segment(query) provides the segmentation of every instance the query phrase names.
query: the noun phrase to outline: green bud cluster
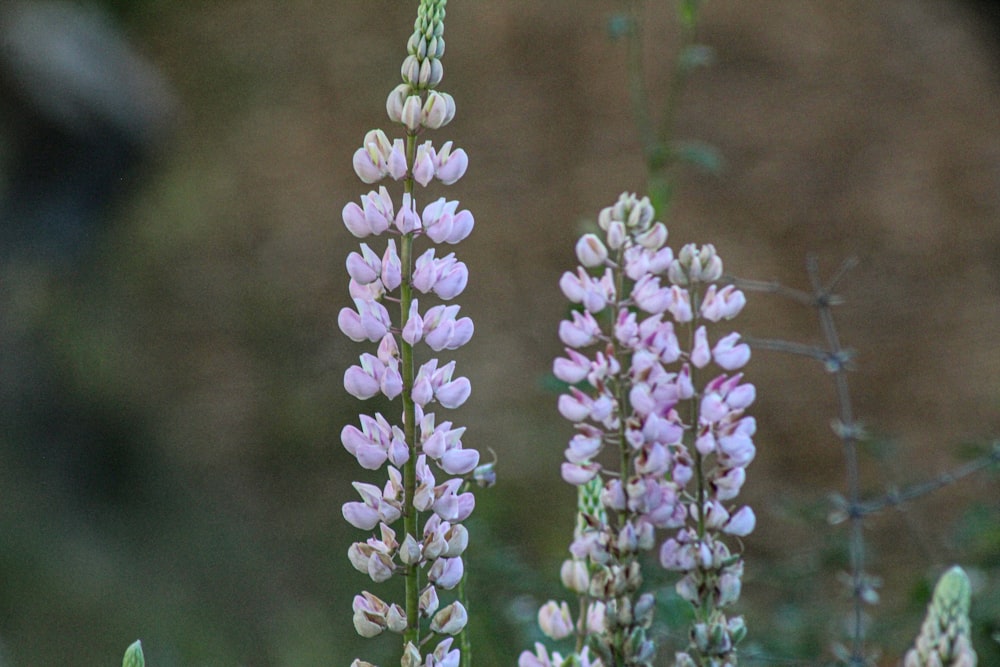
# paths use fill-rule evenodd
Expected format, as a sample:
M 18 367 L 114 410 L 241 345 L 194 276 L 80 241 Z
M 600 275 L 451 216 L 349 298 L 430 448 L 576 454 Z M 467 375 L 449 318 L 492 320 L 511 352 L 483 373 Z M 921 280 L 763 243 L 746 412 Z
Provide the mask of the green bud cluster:
M 976 667 L 977 656 L 971 644 L 969 614 L 971 599 L 971 587 L 968 577 L 962 568 L 954 566 L 942 575 L 936 586 L 924 621 L 914 647 L 907 652 L 904 661 L 904 667 Z
M 127 648 L 122 661 L 122 667 L 144 667 L 145 663 L 141 643 L 138 639 Z

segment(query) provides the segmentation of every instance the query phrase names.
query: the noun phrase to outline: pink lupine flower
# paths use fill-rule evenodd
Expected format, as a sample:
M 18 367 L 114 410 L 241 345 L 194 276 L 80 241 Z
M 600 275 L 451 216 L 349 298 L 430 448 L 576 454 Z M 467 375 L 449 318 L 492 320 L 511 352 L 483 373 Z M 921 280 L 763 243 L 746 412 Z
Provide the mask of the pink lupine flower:
M 357 631 L 362 637 L 373 637 L 384 631 L 387 626 L 386 617 L 389 611 L 389 606 L 379 598 L 367 592 L 364 592 L 360 595 L 355 596 L 353 604 L 354 616 L 354 624 Z
M 379 393 L 381 385 L 380 381 L 385 368 L 381 361 L 373 355 L 366 353 L 360 357 L 360 366 L 355 365 L 348 368 L 344 376 L 344 387 L 351 395 L 363 400 L 370 398 Z
M 402 401 L 402 426 L 391 425 L 381 414 L 361 417 L 360 427 L 344 426 L 341 442 L 364 469 L 386 469 L 389 478 L 383 489 L 357 481 L 354 485 L 362 500 L 343 504 L 344 519 L 362 531 L 380 527 L 380 536 L 352 544 L 347 554 L 352 565 L 378 583 L 398 575 L 406 578 L 408 609 L 365 593 L 354 600 L 355 630 L 369 638 L 387 629 L 404 635 L 402 664 L 412 667 L 460 667 L 461 653 L 447 637 L 431 651 L 420 635 L 426 631 L 454 635 L 465 628 L 468 613 L 458 601 L 442 606 L 438 593 L 458 586 L 466 571 L 461 556 L 468 543 L 468 531 L 460 524 L 474 511 L 475 497 L 464 488 L 469 476 L 476 477 L 480 453 L 462 446 L 464 429 L 423 410 L 434 401 L 447 410 L 461 406 L 471 394 L 469 379 L 455 375 L 455 362 L 437 359 L 426 353 L 457 349 L 467 343 L 475 332 L 471 318 L 459 316 L 459 306 L 426 304 L 427 299 L 451 300 L 465 291 L 469 269 L 450 252 L 439 257 L 434 248 L 416 249 L 419 242 L 456 244 L 467 237 L 475 224 L 471 212 L 457 210 L 458 202 L 440 199 L 419 210 L 413 184 L 428 185 L 433 178 L 450 185 L 463 176 L 469 157 L 449 141 L 436 148 L 430 139 L 414 147 L 417 135 L 444 126 L 454 118 L 456 107 L 451 95 L 434 89 L 442 78 L 444 0 L 422 0 L 401 72 L 404 81 L 392 89 L 385 101 L 386 114 L 406 138 L 393 137 L 381 130 L 370 130 L 353 157 L 354 170 L 366 184 L 387 178 L 405 181 L 398 208 L 384 186 L 343 207 L 344 226 L 358 239 L 390 234 L 383 252 L 366 243 L 348 256 L 349 291 L 355 306 L 338 312 L 338 327 L 353 340 L 379 343 L 376 354 L 366 352 L 344 373 L 346 391 L 363 400 L 379 394 Z M 387 307 L 398 303 L 398 323 L 394 323 Z M 399 540 L 392 525 L 401 519 L 403 529 Z M 418 588 L 418 572 L 426 572 L 426 585 Z M 369 663 L 355 659 L 355 667 L 369 667 Z M 422 292 L 423 305 L 413 296 Z
M 343 509 L 344 516 L 352 525 L 363 530 L 370 530 L 381 522 L 390 524 L 400 517 L 400 511 L 396 503 L 390 502 L 376 486 L 365 483 L 355 482 L 351 484 L 363 498 L 362 502 L 349 502 L 344 504 Z
M 580 463 L 564 462 L 561 467 L 562 478 L 568 483 L 575 486 L 579 486 L 589 481 L 595 477 L 600 469 L 600 465 L 596 463 Z
M 660 280 L 658 276 L 647 274 L 639 279 L 634 285 L 631 296 L 637 306 L 648 313 L 655 314 L 663 313 L 671 303 L 671 290 L 660 286 Z
M 388 229 L 394 218 L 394 211 L 392 201 L 384 185 L 376 192 L 372 191 L 362 197 L 362 203 L 360 207 L 352 202 L 346 205 L 343 210 L 343 218 L 345 225 L 351 233 L 357 237 L 362 238 L 372 235 L 378 235 L 383 233 Z
M 374 146 L 370 149 L 366 147 L 360 148 L 355 152 L 353 162 L 355 171 L 361 180 L 368 184 L 372 184 L 382 179 L 386 172 L 387 167 L 384 159 Z
M 730 284 L 718 290 L 716 284 L 710 285 L 703 298 L 699 313 L 701 317 L 713 322 L 717 322 L 723 319 L 732 319 L 738 315 L 746 304 L 744 293 Z
M 465 264 L 455 259 L 454 253 L 450 253 L 443 258 L 435 258 L 435 252 L 433 248 L 427 251 L 416 260 L 415 269 L 413 275 L 413 286 L 421 292 L 428 293 L 432 291 L 443 299 L 448 300 L 452 299 L 463 291 L 468 281 L 468 271 Z
M 564 600 L 561 604 L 554 601 L 550 601 L 541 607 L 538 613 L 538 622 L 542 632 L 551 638 L 557 640 L 565 638 L 571 635 L 573 631 L 573 621 L 568 605 Z
M 445 607 L 437 612 L 432 619 L 431 624 L 431 630 L 441 634 L 456 635 L 464 629 L 468 619 L 466 610 L 460 602 L 456 601 Z
M 753 510 L 748 506 L 744 506 L 735 514 L 733 514 L 722 528 L 722 531 L 728 534 L 741 537 L 748 535 L 754 531 L 756 520 Z
M 416 132 L 421 126 L 423 102 L 419 95 L 410 95 L 404 101 L 400 116 L 400 120 L 410 132 Z
M 608 256 L 608 252 L 603 242 L 594 234 L 586 234 L 578 240 L 575 250 L 580 263 L 585 267 L 591 268 L 603 265 Z
M 393 224 L 400 233 L 405 234 L 409 234 L 421 228 L 422 224 L 421 220 L 416 210 L 416 205 L 409 193 L 404 193 L 399 211 L 393 220 Z
M 449 636 L 436 645 L 433 653 L 427 657 L 424 667 L 459 667 L 461 660 L 461 654 L 459 648 L 451 649 L 453 638 Z
M 440 588 L 447 590 L 454 588 L 461 580 L 464 574 L 464 565 L 461 557 L 453 558 L 438 558 L 434 563 L 428 572 L 428 580 Z
M 427 186 L 434 177 L 435 173 L 435 166 L 434 161 L 436 155 L 430 141 L 418 146 L 412 173 L 414 179 L 422 186 Z
M 585 463 L 599 453 L 603 446 L 603 438 L 599 431 L 595 433 L 596 429 L 589 433 L 585 431 L 576 434 L 570 441 L 569 446 L 566 451 L 566 458 L 571 463 Z M 582 425 L 578 428 L 584 429 L 587 425 Z
M 678 324 L 685 324 L 692 321 L 693 315 L 689 293 L 675 284 L 672 286 L 667 310 Z
M 586 565 L 582 560 L 572 559 L 568 559 L 563 562 L 560 572 L 560 577 L 563 584 L 566 588 L 573 592 L 582 594 L 588 592 L 590 576 Z
M 468 165 L 468 158 L 466 152 L 462 149 L 457 149 L 452 152 L 452 141 L 444 142 L 442 147 L 434 156 L 434 165 L 437 178 L 445 185 L 449 185 L 460 179 L 466 172 Z
M 601 335 L 600 326 L 590 312 L 572 311 L 571 316 L 571 321 L 562 321 L 559 326 L 559 336 L 561 341 L 568 346 L 578 348 L 589 346 L 598 340 Z
M 439 609 L 440 602 L 436 587 L 432 585 L 428 585 L 423 591 L 419 598 L 419 608 L 421 616 L 428 617 L 432 616 Z
M 433 307 L 427 311 L 425 317 L 419 319 L 423 330 L 422 335 L 428 345 L 432 350 L 437 351 L 458 349 L 470 340 L 474 332 L 474 325 L 471 319 L 467 317 L 456 319 L 460 307 L 453 305 L 445 306 L 441 305 Z
M 391 324 L 391 319 L 388 312 L 382 304 L 374 301 L 364 301 L 360 299 L 354 299 L 355 309 L 343 308 L 338 317 L 338 324 L 342 332 L 356 342 L 367 340 L 373 342 L 378 342 L 387 334 Z
M 396 86 L 389 94 L 386 101 L 386 112 L 391 121 L 395 123 L 402 123 L 402 111 L 404 102 L 409 97 L 410 88 L 408 84 L 403 83 Z
M 471 449 L 452 449 L 444 453 L 439 462 L 440 467 L 449 474 L 456 475 L 465 475 L 472 471 L 479 463 L 479 452 Z
M 428 93 L 426 102 L 422 105 L 419 125 L 431 129 L 438 129 L 448 122 L 454 117 L 455 111 L 455 105 L 451 96 L 446 93 L 439 93 L 433 90 Z
M 751 508 L 727 506 L 745 482 L 745 467 L 754 459 L 754 420 L 742 414 L 755 400 L 755 389 L 739 374 L 719 376 L 696 388 L 693 369 L 706 369 L 713 363 L 726 371 L 736 371 L 749 361 L 749 349 L 735 333 L 717 340 L 706 324 L 734 318 L 745 305 L 745 296 L 733 286 L 717 287 L 723 266 L 713 246 L 685 245 L 677 255 L 666 245 L 668 230 L 655 217 L 649 201 L 624 193 L 616 204 L 601 211 L 597 222 L 606 235 L 586 234 L 575 245 L 580 266 L 563 274 L 558 284 L 567 299 L 584 307 L 559 325 L 559 335 L 568 350 L 552 364 L 555 377 L 571 385 L 558 399 L 558 411 L 578 429 L 566 448 L 562 479 L 585 490 L 597 483 L 600 508 L 586 510 L 585 528 L 575 533 L 563 578 L 571 589 L 584 590 L 579 576 L 591 576 L 586 595 L 607 606 L 604 626 L 577 621 L 578 640 L 602 647 L 606 655 L 626 655 L 621 638 L 629 636 L 629 664 L 650 664 L 656 649 L 635 616 L 652 614 L 652 595 L 631 595 L 641 580 L 633 554 L 655 547 L 657 530 L 673 531 L 660 548 L 661 565 L 681 574 L 676 591 L 695 606 L 696 615 L 729 604 L 739 596 L 743 562 L 733 557 L 721 537 L 749 535 L 756 521 Z M 744 633 L 741 619 L 728 619 L 720 612 L 724 644 L 730 652 Z M 605 469 L 595 459 L 608 445 L 621 448 L 622 470 Z M 556 664 L 543 649 L 521 655 L 521 665 Z M 551 627 L 559 607 L 552 603 L 543 608 L 542 624 Z M 621 617 L 610 610 L 624 607 L 644 611 Z M 574 568 L 588 558 L 595 571 Z M 587 270 L 604 265 L 604 275 L 594 276 Z M 613 583 L 631 578 L 636 582 L 632 588 Z M 700 299 L 696 310 L 692 307 L 692 294 Z
M 381 261 L 378 255 L 372 251 L 368 244 L 361 244 L 362 254 L 353 252 L 348 256 L 347 263 L 347 270 L 352 279 L 363 285 L 373 282 L 379 278 L 381 273 Z
M 694 347 L 690 355 L 691 362 L 697 368 L 703 368 L 711 362 L 712 358 L 711 351 L 709 347 L 706 328 L 703 324 L 696 329 Z
M 402 272 L 401 261 L 397 253 L 394 239 L 389 239 L 387 243 L 387 248 L 381 260 L 381 272 L 379 277 L 385 290 L 390 291 L 396 290 L 400 285 L 402 281 Z
M 712 351 L 712 356 L 718 365 L 728 371 L 736 370 L 746 365 L 750 358 L 750 347 L 744 343 L 736 343 L 740 340 L 740 335 L 734 332 L 719 340 Z
M 474 225 L 474 217 L 466 210 L 457 212 L 458 201 L 449 201 L 441 198 L 425 207 L 422 217 L 423 224 L 426 234 L 436 243 L 446 243 L 455 244 L 467 237 Z
M 470 493 L 457 493 L 458 489 L 462 485 L 462 480 L 453 478 L 434 488 L 434 500 L 431 509 L 445 521 L 454 522 L 464 521 L 471 513 L 474 508 L 475 502 L 474 496 Z

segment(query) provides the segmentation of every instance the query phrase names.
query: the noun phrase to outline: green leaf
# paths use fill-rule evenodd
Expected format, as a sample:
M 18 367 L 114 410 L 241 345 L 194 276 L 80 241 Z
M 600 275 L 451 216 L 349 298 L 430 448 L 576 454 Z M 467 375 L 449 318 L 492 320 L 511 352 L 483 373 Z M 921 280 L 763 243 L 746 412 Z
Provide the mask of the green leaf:
M 686 74 L 699 67 L 705 67 L 711 65 L 715 59 L 715 51 L 710 46 L 703 44 L 691 44 L 684 48 L 679 55 L 679 68 Z
M 693 165 L 709 173 L 717 174 L 723 170 L 723 161 L 719 153 L 713 146 L 700 142 L 675 142 L 673 146 L 673 154 L 676 160 Z
M 137 640 L 127 648 L 124 655 L 122 663 L 122 667 L 144 667 L 145 665 L 141 642 Z
M 621 13 L 616 13 L 611 15 L 608 20 L 607 27 L 608 35 L 611 40 L 616 40 L 625 36 L 631 31 L 632 27 L 631 20 L 627 14 Z
M 684 28 L 689 30 L 694 28 L 697 20 L 697 14 L 701 0 L 681 0 L 678 8 L 678 12 L 681 23 Z

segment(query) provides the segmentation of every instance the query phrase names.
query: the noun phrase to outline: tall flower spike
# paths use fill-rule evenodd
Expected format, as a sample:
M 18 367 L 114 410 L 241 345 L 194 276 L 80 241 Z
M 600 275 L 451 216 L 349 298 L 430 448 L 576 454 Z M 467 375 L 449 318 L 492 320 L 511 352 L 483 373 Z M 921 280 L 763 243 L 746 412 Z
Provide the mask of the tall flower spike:
M 471 393 L 469 379 L 456 375 L 456 362 L 438 359 L 431 354 L 459 348 L 471 340 L 474 328 L 471 318 L 458 316 L 458 304 L 429 304 L 436 300 L 453 300 L 463 292 L 469 277 L 468 267 L 454 255 L 431 247 L 417 254 L 416 243 L 456 245 L 468 236 L 475 224 L 471 213 L 442 198 L 419 209 L 414 189 L 435 179 L 446 185 L 461 179 L 468 165 L 468 155 L 449 141 L 437 148 L 428 139 L 418 144 L 417 134 L 445 126 L 455 115 L 455 102 L 449 94 L 435 90 L 443 76 L 445 0 L 422 0 L 401 70 L 403 79 L 387 96 L 386 112 L 403 137 L 392 137 L 380 128 L 367 133 L 352 162 L 361 181 L 372 184 L 387 178 L 402 182 L 403 191 L 396 202 L 384 186 L 343 207 L 343 223 L 355 237 L 369 239 L 346 259 L 354 307 L 342 309 L 337 321 L 343 333 L 356 342 L 379 343 L 375 354 L 366 351 L 344 374 L 344 389 L 361 400 L 379 395 L 402 402 L 401 417 L 396 425 L 381 414 L 360 416 L 360 426 L 345 425 L 341 437 L 343 446 L 365 469 L 387 471 L 385 487 L 355 481 L 354 486 L 361 499 L 343 504 L 344 518 L 358 529 L 379 532 L 347 549 L 352 566 L 378 584 L 403 577 L 405 592 L 399 604 L 366 591 L 354 597 L 353 618 L 356 631 L 367 638 L 387 633 L 402 635 L 400 664 L 406 667 L 457 667 L 462 654 L 452 637 L 463 633 L 468 617 L 464 602 L 449 591 L 462 588 L 468 532 L 460 523 L 472 513 L 476 499 L 467 489 L 478 471 L 479 453 L 462 445 L 465 428 L 437 418 L 432 408 L 457 409 Z M 392 234 L 380 248 L 370 239 Z M 354 665 L 370 665 L 359 659 Z
M 725 539 L 752 533 L 756 520 L 751 508 L 730 505 L 745 480 L 745 468 L 754 457 L 754 420 L 744 414 L 755 398 L 755 390 L 738 371 L 749 361 L 749 348 L 735 332 L 717 339 L 709 325 L 736 317 L 746 301 L 738 289 L 713 284 L 722 276 L 722 263 L 713 246 L 686 246 L 676 254 L 666 245 L 668 234 L 648 199 L 625 193 L 597 217 L 602 234 L 587 233 L 574 246 L 580 266 L 563 274 L 559 284 L 567 299 L 580 306 L 558 329 L 567 355 L 554 361 L 553 374 L 571 386 L 559 399 L 558 411 L 575 425 L 576 434 L 569 440 L 562 469 L 563 480 L 580 487 L 582 519 L 561 572 L 565 587 L 580 594 L 583 617 L 577 620 L 578 647 L 572 658 L 581 662 L 584 643 L 602 666 L 653 664 L 655 645 L 646 635 L 655 607 L 652 595 L 641 590 L 640 554 L 657 546 L 656 532 L 668 531 L 659 551 L 662 566 L 679 573 L 678 592 L 693 605 L 695 618 L 689 652 L 677 655 L 677 664 L 736 665 L 735 646 L 746 633 L 742 618 L 728 618 L 722 610 L 740 596 L 743 563 Z M 539 616 L 543 630 L 553 638 L 566 632 L 561 606 L 549 602 Z M 547 654 L 542 647 L 521 655 L 523 665 L 546 664 Z
M 971 599 L 971 587 L 968 577 L 962 568 L 954 566 L 943 574 L 936 585 L 931 602 L 914 647 L 907 652 L 903 667 L 976 667 L 977 655 L 971 643 L 969 615 Z

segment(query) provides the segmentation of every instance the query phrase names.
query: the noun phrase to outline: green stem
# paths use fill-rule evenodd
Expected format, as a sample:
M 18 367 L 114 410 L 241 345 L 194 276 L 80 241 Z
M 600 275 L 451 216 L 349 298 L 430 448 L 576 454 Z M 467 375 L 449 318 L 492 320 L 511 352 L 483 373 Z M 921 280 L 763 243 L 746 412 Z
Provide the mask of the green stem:
M 412 396 L 415 374 L 415 368 L 412 345 L 400 338 L 401 372 L 404 388 L 402 398 L 404 411 L 403 424 L 405 440 L 409 449 L 409 457 L 403 468 L 404 499 L 403 506 L 404 532 L 421 542 L 419 517 L 413 503 L 416 487 L 417 431 L 416 427 L 415 406 Z M 404 634 L 404 644 L 410 642 L 419 647 L 420 637 L 419 608 L 420 573 L 416 562 L 405 566 L 407 628 Z M 406 326 L 412 301 L 412 278 L 413 232 L 402 235 L 400 252 L 402 279 L 400 287 L 401 330 Z M 404 181 L 404 192 L 412 195 L 414 184 L 412 172 L 415 163 L 416 135 L 408 132 L 406 138 L 406 158 L 409 171 Z

